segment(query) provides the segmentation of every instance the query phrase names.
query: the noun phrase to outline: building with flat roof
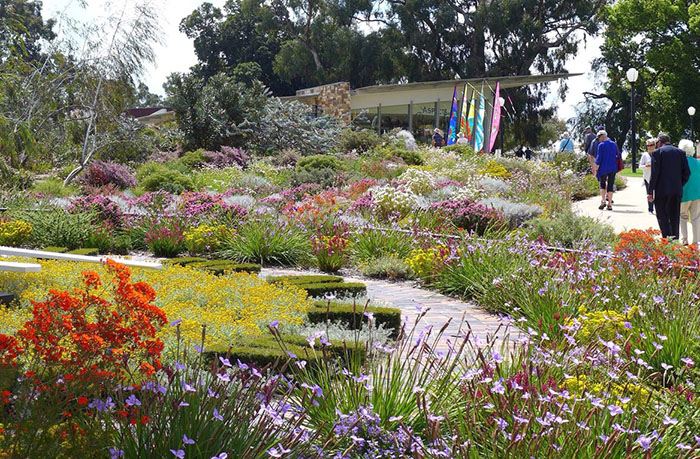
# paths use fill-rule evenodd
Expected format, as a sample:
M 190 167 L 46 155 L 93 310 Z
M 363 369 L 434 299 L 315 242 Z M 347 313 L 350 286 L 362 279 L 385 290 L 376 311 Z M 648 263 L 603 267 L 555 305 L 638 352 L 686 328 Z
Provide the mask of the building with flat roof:
M 370 129 L 375 129 L 380 135 L 395 128 L 410 130 L 416 138 L 431 135 L 434 128 L 439 128 L 446 132 L 452 103 L 453 91 L 457 86 L 461 105 L 462 92 L 466 86 L 468 101 L 475 95 L 478 102 L 483 91 L 486 102 L 486 112 L 484 118 L 485 141 L 488 145 L 496 82 L 500 82 L 501 89 L 505 90 L 535 84 L 545 83 L 580 75 L 580 74 L 562 74 L 492 77 L 482 78 L 448 80 L 399 84 L 378 85 L 352 89 L 346 81 L 298 90 L 294 96 L 282 97 L 281 100 L 298 100 L 311 106 L 314 114 L 331 116 Z

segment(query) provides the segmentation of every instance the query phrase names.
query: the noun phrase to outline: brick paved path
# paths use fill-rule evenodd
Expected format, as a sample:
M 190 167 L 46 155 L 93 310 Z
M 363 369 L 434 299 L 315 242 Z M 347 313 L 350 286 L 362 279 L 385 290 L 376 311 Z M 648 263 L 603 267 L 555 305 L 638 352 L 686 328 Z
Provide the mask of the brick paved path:
M 373 301 L 383 303 L 401 310 L 404 318 L 408 318 L 409 328 L 413 323 L 422 310 L 430 309 L 420 321 L 423 327 L 432 326 L 435 334 L 448 320 L 452 319 L 438 346 L 438 350 L 447 350 L 447 340 L 452 340 L 456 336 L 465 334 L 467 327 L 461 321 L 468 323 L 472 330 L 472 336 L 476 336 L 485 343 L 487 339 L 494 336 L 500 346 L 507 332 L 511 342 L 517 335 L 516 329 L 506 330 L 499 317 L 485 311 L 474 304 L 451 298 L 433 291 L 415 287 L 408 282 L 394 283 L 385 281 L 344 277 L 346 282 L 361 282 L 367 285 L 367 296 Z M 318 274 L 317 272 L 307 272 L 288 269 L 262 268 L 261 277 L 266 277 L 275 275 Z M 460 324 L 462 324 L 462 331 L 460 334 Z

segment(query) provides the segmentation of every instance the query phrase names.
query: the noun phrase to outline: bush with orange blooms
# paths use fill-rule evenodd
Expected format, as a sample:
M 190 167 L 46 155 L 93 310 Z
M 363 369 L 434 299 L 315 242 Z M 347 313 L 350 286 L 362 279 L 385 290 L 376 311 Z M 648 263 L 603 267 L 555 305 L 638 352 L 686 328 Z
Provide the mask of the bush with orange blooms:
M 40 457 L 53 448 L 60 448 L 55 441 L 70 449 L 83 443 L 77 436 L 84 436 L 93 422 L 90 416 L 95 413 L 86 406 L 89 400 L 126 382 L 141 383 L 161 368 L 160 357 L 164 343 L 155 335 L 167 321 L 165 313 L 152 303 L 156 293 L 147 283 L 131 281 L 129 268 L 109 260 L 108 271 L 113 277 L 103 283 L 99 275 L 91 271 L 82 272 L 84 287 L 73 292 L 52 290 L 46 301 L 34 302 L 32 317 L 12 336 L 0 334 L 0 373 L 15 375 L 0 382 L 0 423 L 13 433 L 0 447 L 0 457 L 3 451 L 13 457 Z M 113 301 L 104 300 L 107 287 L 113 291 Z
M 694 272 L 700 264 L 700 251 L 697 245 L 688 246 L 676 244 L 664 238 L 658 237 L 661 235 L 660 230 L 650 229 L 644 230 L 634 229 L 619 234 L 619 241 L 614 250 L 615 256 L 622 261 L 637 269 L 650 268 L 655 271 L 659 269 L 665 270 L 670 269 L 677 271 L 684 268 L 690 273 Z

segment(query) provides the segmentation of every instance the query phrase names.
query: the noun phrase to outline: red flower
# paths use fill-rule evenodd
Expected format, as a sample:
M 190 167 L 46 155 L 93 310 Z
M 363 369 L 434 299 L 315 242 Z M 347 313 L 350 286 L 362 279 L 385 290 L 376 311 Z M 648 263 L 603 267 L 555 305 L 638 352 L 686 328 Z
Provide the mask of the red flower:
M 88 398 L 84 396 L 79 396 L 77 399 L 77 403 L 80 405 L 84 405 L 88 403 Z

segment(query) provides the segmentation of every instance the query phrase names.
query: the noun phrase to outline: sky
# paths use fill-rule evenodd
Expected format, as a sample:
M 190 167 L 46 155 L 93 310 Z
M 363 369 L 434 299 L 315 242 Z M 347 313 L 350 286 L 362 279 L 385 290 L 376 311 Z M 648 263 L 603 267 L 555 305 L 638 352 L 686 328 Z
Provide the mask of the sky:
M 197 62 L 192 41 L 177 29 L 180 21 L 207 0 L 160 0 L 163 36 L 162 45 L 156 45 L 155 50 L 157 62 L 146 67 L 144 81 L 153 93 L 164 95 L 162 86 L 169 74 L 173 72 L 185 72 Z M 585 47 L 581 47 L 576 57 L 567 62 L 566 67 L 570 73 L 581 73 L 585 75 L 569 78 L 566 100 L 562 100 L 558 95 L 558 83 L 550 86 L 551 93 L 546 103 L 557 107 L 557 115 L 565 121 L 575 116 L 574 106 L 584 100 L 583 92 L 594 89 L 593 74 L 589 71 L 592 59 L 596 57 L 602 40 L 598 39 L 589 39 Z M 67 16 L 88 22 L 104 14 L 104 0 L 88 0 L 86 8 L 80 8 L 80 0 L 43 0 L 43 17 L 48 18 L 64 12 Z M 222 7 L 226 0 L 208 0 L 216 6 Z

